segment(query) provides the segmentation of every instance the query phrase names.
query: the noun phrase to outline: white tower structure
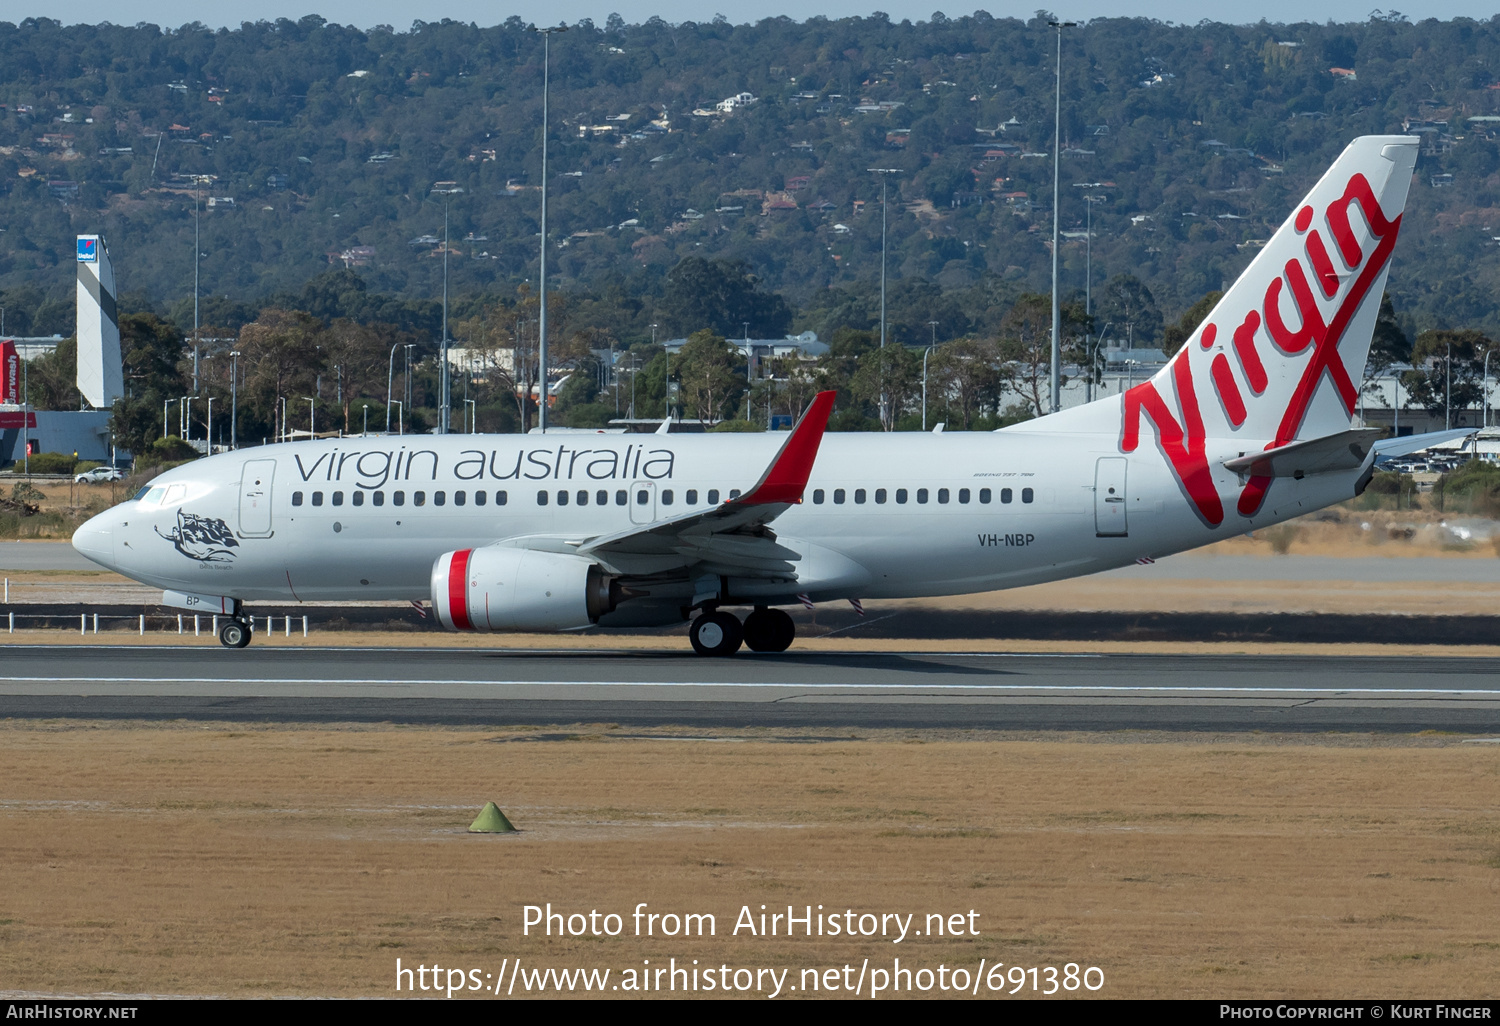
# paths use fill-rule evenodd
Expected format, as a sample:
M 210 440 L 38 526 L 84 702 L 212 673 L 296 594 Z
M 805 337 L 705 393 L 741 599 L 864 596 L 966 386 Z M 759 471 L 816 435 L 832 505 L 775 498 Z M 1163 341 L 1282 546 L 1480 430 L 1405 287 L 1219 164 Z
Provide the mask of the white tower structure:
M 109 410 L 116 399 L 124 395 L 121 348 L 117 317 L 114 276 L 104 240 L 98 235 L 79 235 L 77 242 L 77 385 L 85 400 L 95 409 Z

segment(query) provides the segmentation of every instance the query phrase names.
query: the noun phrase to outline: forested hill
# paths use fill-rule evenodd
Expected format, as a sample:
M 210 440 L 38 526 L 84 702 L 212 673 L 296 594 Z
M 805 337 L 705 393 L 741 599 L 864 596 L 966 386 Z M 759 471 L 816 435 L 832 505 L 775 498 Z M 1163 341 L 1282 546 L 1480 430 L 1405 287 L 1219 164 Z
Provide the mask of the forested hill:
M 516 18 L 490 29 L 446 21 L 361 31 L 312 17 L 226 29 L 62 25 L 42 18 L 0 28 L 0 294 L 9 333 L 71 331 L 74 234 L 106 234 L 128 305 L 182 312 L 193 283 L 195 175 L 202 179 L 201 266 L 209 322 L 231 325 L 333 265 L 351 267 L 386 304 L 382 319 L 429 327 L 440 290 L 445 209 L 453 295 L 507 297 L 536 272 L 544 40 Z M 1054 32 L 1044 22 L 976 16 L 895 24 L 883 16 L 838 20 L 580 25 L 552 38 L 549 246 L 559 287 L 613 309 L 619 336 L 648 331 L 667 271 L 689 256 L 741 258 L 792 309 L 798 329 L 868 325 L 879 271 L 881 179 L 868 168 L 891 167 L 890 270 L 910 301 L 897 330 L 905 343 L 977 329 L 1010 298 L 1049 280 Z M 1347 25 L 1174 26 L 1141 19 L 1100 20 L 1064 32 L 1062 84 L 1064 287 L 1083 290 L 1085 195 L 1092 196 L 1094 286 L 1125 272 L 1143 280 L 1168 321 L 1237 272 L 1344 145 L 1356 134 L 1421 131 L 1425 142 L 1390 289 L 1404 326 L 1500 328 L 1500 171 L 1494 118 L 1500 115 L 1500 21 L 1409 22 L 1398 15 Z

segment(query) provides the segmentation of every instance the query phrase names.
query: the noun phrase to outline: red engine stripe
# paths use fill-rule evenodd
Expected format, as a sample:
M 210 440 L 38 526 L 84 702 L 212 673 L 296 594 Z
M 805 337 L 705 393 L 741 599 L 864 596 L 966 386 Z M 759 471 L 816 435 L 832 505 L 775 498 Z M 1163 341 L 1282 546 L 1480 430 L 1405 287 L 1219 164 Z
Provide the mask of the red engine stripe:
M 473 630 L 468 613 L 467 594 L 467 566 L 473 550 L 459 550 L 454 553 L 450 562 L 447 575 L 449 615 L 454 627 L 459 630 Z

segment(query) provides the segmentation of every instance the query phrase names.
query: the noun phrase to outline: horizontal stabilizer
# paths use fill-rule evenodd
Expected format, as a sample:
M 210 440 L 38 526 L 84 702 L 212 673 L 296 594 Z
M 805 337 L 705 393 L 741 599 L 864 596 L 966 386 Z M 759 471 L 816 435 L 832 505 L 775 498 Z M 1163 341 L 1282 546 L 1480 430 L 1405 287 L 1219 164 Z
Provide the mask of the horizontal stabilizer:
M 1478 428 L 1458 428 L 1386 439 L 1377 442 L 1374 447 L 1378 458 L 1395 457 L 1417 452 L 1438 445 L 1475 434 Z
M 1293 443 L 1267 451 L 1247 454 L 1225 461 L 1223 465 L 1232 472 L 1258 477 L 1283 477 L 1299 479 L 1314 474 L 1358 469 L 1364 463 L 1382 430 L 1369 428 L 1351 430 L 1319 438 Z

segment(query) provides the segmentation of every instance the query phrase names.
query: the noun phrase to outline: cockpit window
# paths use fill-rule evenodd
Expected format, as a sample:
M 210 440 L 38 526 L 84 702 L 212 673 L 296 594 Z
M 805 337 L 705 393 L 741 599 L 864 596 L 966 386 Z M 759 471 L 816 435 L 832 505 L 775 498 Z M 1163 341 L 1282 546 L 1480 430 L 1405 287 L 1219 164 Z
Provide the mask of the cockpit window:
M 147 485 L 142 487 L 135 497 L 136 502 L 146 499 L 148 495 L 152 490 L 152 486 Z
M 186 493 L 186 485 L 181 483 L 171 485 L 167 488 L 164 503 L 169 504 L 182 501 Z
M 147 504 L 159 504 L 161 501 L 166 489 L 162 487 L 148 487 L 142 491 L 145 492 L 141 500 Z

